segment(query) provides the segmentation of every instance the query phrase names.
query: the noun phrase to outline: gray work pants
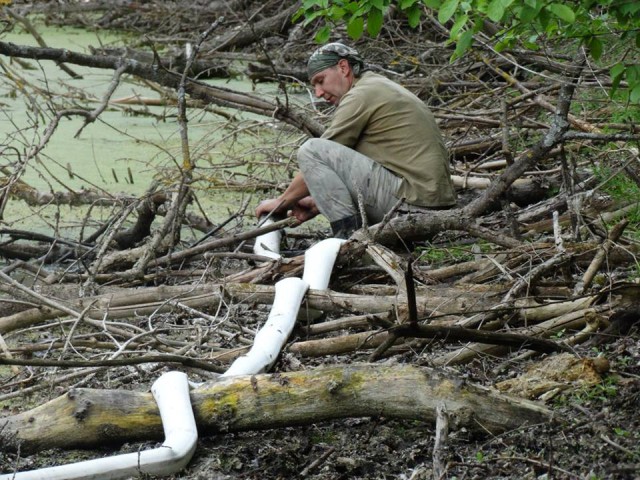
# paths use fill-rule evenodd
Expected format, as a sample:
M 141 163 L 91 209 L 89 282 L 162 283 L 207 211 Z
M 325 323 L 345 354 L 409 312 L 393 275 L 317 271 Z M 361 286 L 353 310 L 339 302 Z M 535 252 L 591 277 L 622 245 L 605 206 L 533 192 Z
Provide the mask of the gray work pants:
M 372 224 L 380 222 L 386 213 L 392 209 L 398 201 L 397 192 L 401 184 L 402 179 L 370 158 L 338 143 L 324 139 L 314 138 L 306 141 L 298 151 L 298 164 L 308 188 L 320 212 L 333 222 L 355 215 L 359 215 L 358 196 L 361 195 L 368 222 Z

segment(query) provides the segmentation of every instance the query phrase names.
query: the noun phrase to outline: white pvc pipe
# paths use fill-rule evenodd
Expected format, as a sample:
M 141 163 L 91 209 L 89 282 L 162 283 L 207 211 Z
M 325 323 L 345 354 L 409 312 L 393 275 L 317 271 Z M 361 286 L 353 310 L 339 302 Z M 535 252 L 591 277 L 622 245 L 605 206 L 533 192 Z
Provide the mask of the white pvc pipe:
M 222 377 L 257 374 L 269 369 L 275 361 L 291 333 L 295 324 L 301 302 L 308 288 L 319 289 L 327 289 L 332 269 L 341 246 L 346 240 L 331 238 L 322 241 L 308 249 L 305 253 L 305 265 L 302 279 L 294 278 L 288 278 L 275 283 L 275 298 L 268 318 L 265 324 L 257 333 L 250 351 L 246 354 L 237 358 Z
M 260 255 L 275 259 L 281 259 L 280 250 L 280 245 L 282 237 L 282 233 L 281 230 L 276 230 L 256 237 L 253 250 L 256 255 Z M 274 223 L 273 219 L 269 218 L 258 224 L 263 227 Z
M 274 302 L 265 325 L 256 334 L 252 347 L 247 354 L 241 356 L 236 359 L 222 377 L 257 374 L 266 370 L 272 366 L 291 333 L 294 327 L 300 305 L 309 286 L 305 281 L 299 278 L 286 278 L 276 283 Z
M 197 429 L 190 401 L 188 379 L 184 373 L 174 371 L 163 374 L 152 386 L 152 392 L 159 408 L 166 440 L 160 448 L 116 456 L 30 471 L 0 475 L 0 480 L 101 480 L 120 479 L 142 474 L 169 475 L 184 469 L 193 455 L 197 442 Z M 303 278 L 287 278 L 276 283 L 274 301 L 267 322 L 257 333 L 251 349 L 247 354 L 237 358 L 222 377 L 257 374 L 266 370 L 272 366 L 292 331 L 304 296 L 309 288 L 322 290 L 327 288 L 336 257 L 345 240 L 330 238 L 318 243 L 306 251 Z M 279 259 L 281 232 L 272 232 L 256 239 L 256 244 L 267 249 L 259 254 L 268 256 L 276 254 Z
M 132 453 L 111 457 L 91 460 L 65 465 L 9 474 L 0 475 L 0 480 L 38 480 L 121 479 L 140 475 L 141 473 L 155 475 L 170 475 L 181 470 L 188 464 L 195 450 L 198 436 L 196 424 L 191 405 L 187 377 L 183 372 L 167 372 L 155 381 L 151 388 L 162 418 L 165 440 L 161 447 L 136 453 Z
M 341 247 L 347 240 L 335 238 L 328 238 L 310 247 L 305 253 L 305 262 L 303 275 L 303 279 L 309 284 L 309 288 L 313 289 L 322 290 L 327 289 L 334 264 Z

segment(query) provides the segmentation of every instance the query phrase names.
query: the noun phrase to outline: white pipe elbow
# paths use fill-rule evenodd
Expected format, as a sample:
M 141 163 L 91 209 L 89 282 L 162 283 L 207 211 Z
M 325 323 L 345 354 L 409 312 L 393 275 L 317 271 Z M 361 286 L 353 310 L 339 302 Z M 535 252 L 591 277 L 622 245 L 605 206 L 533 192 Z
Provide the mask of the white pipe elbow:
M 133 453 L 29 471 L 0 475 L 0 480 L 103 480 L 122 479 L 142 474 L 169 475 L 178 472 L 188 464 L 196 448 L 198 434 L 190 400 L 188 380 L 183 372 L 168 372 L 160 377 L 151 387 L 161 415 L 166 440 L 161 447 L 137 453 Z
M 179 471 L 189 463 L 196 449 L 198 436 L 197 427 L 190 399 L 188 378 L 186 374 L 176 371 L 172 371 L 164 374 L 155 381 L 151 389 L 161 414 L 165 438 L 165 442 L 158 450 L 168 450 L 165 455 L 168 461 L 157 465 L 163 470 L 156 474 L 168 475 Z

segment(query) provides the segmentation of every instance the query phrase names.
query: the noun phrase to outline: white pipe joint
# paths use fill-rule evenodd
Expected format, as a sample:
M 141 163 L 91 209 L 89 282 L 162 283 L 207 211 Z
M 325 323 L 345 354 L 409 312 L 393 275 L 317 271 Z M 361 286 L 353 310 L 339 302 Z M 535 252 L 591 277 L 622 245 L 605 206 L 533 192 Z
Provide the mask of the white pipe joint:
M 183 469 L 189 462 L 195 451 L 198 435 L 189 395 L 189 387 L 187 377 L 184 373 L 172 371 L 164 374 L 154 383 L 151 389 L 158 406 L 163 424 L 165 440 L 161 447 L 137 453 L 133 453 L 29 471 L 0 475 L 0 480 L 100 480 L 123 479 L 142 474 L 161 475 L 171 475 Z

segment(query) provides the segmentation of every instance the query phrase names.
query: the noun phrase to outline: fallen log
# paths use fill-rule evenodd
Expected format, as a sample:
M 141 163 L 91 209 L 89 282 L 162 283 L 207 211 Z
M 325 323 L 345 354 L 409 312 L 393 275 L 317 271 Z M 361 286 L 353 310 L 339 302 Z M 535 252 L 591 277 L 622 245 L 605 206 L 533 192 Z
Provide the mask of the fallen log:
M 461 379 L 435 370 L 407 365 L 352 364 L 348 366 L 327 367 L 314 370 L 267 375 L 241 376 L 206 383 L 191 391 L 191 399 L 200 434 L 207 434 L 304 425 L 344 418 L 376 416 L 398 419 L 418 420 L 435 423 L 437 405 L 445 404 L 453 428 L 464 428 L 483 433 L 497 433 L 532 424 L 550 421 L 552 412 L 538 403 L 503 395 L 492 389 L 467 383 Z M 151 393 L 120 390 L 72 389 L 66 394 L 31 410 L 0 419 L 0 449 L 19 449 L 24 453 L 53 448 L 89 448 L 111 444 L 162 438 L 162 428 L 159 413 Z
M 176 310 L 176 302 L 194 308 L 215 308 L 223 300 L 233 303 L 270 304 L 274 296 L 274 286 L 246 284 L 230 284 L 204 283 L 197 286 L 188 285 L 151 287 L 118 292 L 96 297 L 89 297 L 65 302 L 65 306 L 79 312 L 87 309 L 87 317 L 102 320 L 127 318 L 133 316 Z M 397 309 L 401 310 L 406 309 L 406 301 L 394 295 L 381 296 L 373 298 L 367 295 L 355 295 L 326 290 L 312 290 L 307 294 L 305 307 L 328 312 L 358 312 L 375 314 Z M 487 308 L 488 300 L 468 292 L 468 296 L 462 297 L 458 291 L 454 297 L 450 292 L 439 292 L 435 287 L 420 293 L 417 299 L 418 314 L 425 316 L 434 311 L 457 314 L 472 309 Z M 51 319 L 70 315 L 41 298 L 37 298 L 41 306 L 0 318 L 0 335 L 21 328 L 26 328 Z
M 158 83 L 166 87 L 177 90 L 181 79 L 181 75 L 159 68 L 153 64 L 145 64 L 112 55 L 88 55 L 63 49 L 44 48 L 21 46 L 6 42 L 0 42 L 0 55 L 19 58 L 28 58 L 36 60 L 47 60 L 104 69 L 115 70 L 124 62 L 127 66 L 123 68 L 126 73 Z M 320 136 L 325 129 L 320 122 L 312 118 L 304 112 L 290 108 L 285 108 L 280 104 L 266 100 L 256 95 L 236 92 L 222 87 L 218 87 L 191 79 L 186 86 L 186 91 L 191 97 L 226 108 L 234 108 L 259 114 L 278 119 L 313 136 Z
M 528 349 L 548 353 L 558 351 L 570 351 L 569 347 L 552 341 L 539 338 L 529 335 L 523 335 L 499 332 L 491 332 L 452 326 L 442 326 L 405 324 L 396 326 L 386 331 L 380 330 L 363 332 L 335 337 L 291 343 L 287 351 L 306 357 L 313 357 L 344 354 L 378 347 L 387 342 L 398 345 L 407 339 L 420 338 L 453 342 L 474 341 L 483 345 L 507 347 L 521 349 Z

